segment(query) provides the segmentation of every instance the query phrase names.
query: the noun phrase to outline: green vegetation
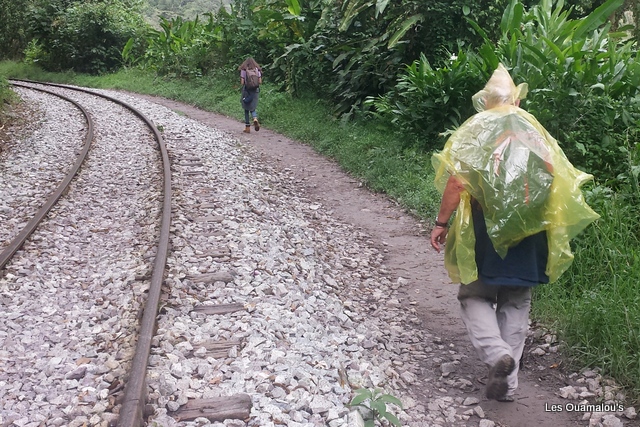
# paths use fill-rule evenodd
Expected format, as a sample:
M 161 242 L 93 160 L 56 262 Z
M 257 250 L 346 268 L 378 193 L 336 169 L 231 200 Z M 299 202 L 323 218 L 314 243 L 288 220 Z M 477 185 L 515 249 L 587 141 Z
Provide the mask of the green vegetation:
M 73 69 L 78 72 L 96 74 L 116 70 L 121 66 L 122 60 L 121 54 L 122 48 L 128 39 L 136 36 L 137 32 L 145 26 L 139 11 L 142 3 L 137 0 L 116 0 L 100 2 L 75 2 L 64 8 L 64 1 L 56 2 L 41 2 L 30 11 L 29 18 L 32 23 L 30 30 L 32 38 L 25 53 L 28 61 L 37 63 L 46 69 L 54 71 Z
M 555 327 L 571 348 L 576 366 L 600 366 L 621 384 L 627 386 L 637 398 L 640 386 L 640 365 L 638 358 L 640 347 L 640 214 L 638 206 L 640 194 L 636 183 L 635 195 L 631 204 L 619 194 L 613 194 L 599 187 L 589 193 L 591 206 L 602 215 L 602 219 L 586 230 L 575 243 L 575 261 L 572 267 L 555 285 L 540 287 L 536 293 L 536 313 Z
M 0 106 L 3 109 L 0 109 L 0 128 L 4 127 L 5 121 L 4 107 L 12 103 L 16 98 L 14 93 L 10 89 L 6 79 L 0 74 Z
M 24 51 L 31 66 L 7 62 L 0 64 L 0 75 L 122 89 L 165 96 L 242 119 L 238 99 L 237 65 L 250 54 L 264 67 L 265 83 L 261 97 L 260 114 L 265 126 L 314 146 L 318 151 L 336 159 L 346 169 L 376 191 L 384 191 L 419 217 L 432 218 L 440 202 L 432 183 L 431 152 L 441 147 L 448 132 L 473 114 L 470 98 L 482 86 L 500 61 L 509 67 L 516 83 L 528 82 L 529 94 L 523 107 L 533 113 L 559 142 L 571 162 L 595 176 L 595 182 L 587 191 L 588 200 L 602 218 L 574 241 L 575 263 L 558 283 L 535 290 L 534 315 L 559 331 L 575 355 L 577 366 L 598 365 L 640 397 L 640 305 L 637 300 L 640 293 L 640 210 L 638 129 L 640 122 L 640 60 L 637 49 L 637 28 L 620 21 L 625 9 L 640 17 L 640 1 L 622 0 L 542 1 L 492 0 L 403 1 L 327 0 L 236 0 L 220 11 L 189 20 L 178 17 L 162 18 L 154 28 L 139 24 L 140 14 L 122 17 L 122 10 L 142 11 L 144 1 L 124 0 L 81 2 L 73 0 L 29 0 L 24 12 L 12 6 L 11 0 L 0 0 L 0 17 L 6 12 L 24 23 L 22 32 L 11 22 L 0 20 L 2 58 L 14 58 Z M 41 70 L 75 70 L 55 74 Z
M 387 422 L 394 426 L 400 427 L 401 424 L 398 418 L 387 409 L 387 404 L 391 404 L 395 405 L 401 409 L 403 408 L 401 401 L 392 395 L 384 393 L 383 389 L 370 389 L 362 388 L 354 391 L 355 396 L 348 405 L 363 410 L 365 417 L 365 427 L 374 427 L 377 419 L 381 422 Z

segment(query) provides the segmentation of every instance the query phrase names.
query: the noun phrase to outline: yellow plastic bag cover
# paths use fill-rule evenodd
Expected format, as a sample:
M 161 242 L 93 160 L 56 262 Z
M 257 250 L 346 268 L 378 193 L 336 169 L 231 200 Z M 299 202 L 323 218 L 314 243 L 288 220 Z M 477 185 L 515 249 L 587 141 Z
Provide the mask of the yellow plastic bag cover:
M 470 283 L 477 279 L 477 269 L 475 263 L 475 237 L 471 215 L 470 197 L 477 200 L 482 207 L 489 236 L 497 253 L 504 258 L 508 249 L 526 237 L 544 230 L 547 234 L 549 253 L 546 272 L 552 283 L 569 267 L 573 259 L 569 241 L 599 216 L 584 201 L 580 188 L 591 176 L 574 168 L 563 153 L 556 141 L 532 115 L 512 104 L 526 94 L 526 85 L 516 87 L 504 67 L 500 66 L 483 90 L 474 96 L 474 104 L 480 112 L 469 119 L 452 134 L 441 152 L 434 154 L 432 162 L 436 172 L 435 185 L 442 193 L 450 174 L 456 176 L 465 188 L 447 239 L 445 251 L 445 265 L 453 282 Z

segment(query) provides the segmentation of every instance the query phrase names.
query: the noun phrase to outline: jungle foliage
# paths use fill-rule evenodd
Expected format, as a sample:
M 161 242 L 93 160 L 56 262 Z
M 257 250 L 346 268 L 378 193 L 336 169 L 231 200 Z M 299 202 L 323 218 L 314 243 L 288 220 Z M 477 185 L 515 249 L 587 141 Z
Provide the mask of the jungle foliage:
M 444 128 L 453 129 L 475 112 L 468 99 L 482 86 L 500 61 L 510 69 L 515 81 L 529 83 L 529 93 L 524 104 L 559 141 L 568 157 L 578 166 L 611 183 L 626 178 L 628 166 L 620 157 L 627 158 L 628 150 L 637 151 L 635 129 L 640 119 L 640 105 L 637 98 L 640 76 L 635 40 L 630 36 L 631 27 L 619 27 L 617 32 L 612 32 L 609 18 L 622 4 L 623 0 L 608 0 L 585 17 L 571 19 L 571 9 L 565 9 L 562 2 L 543 1 L 528 9 L 518 1 L 510 2 L 500 23 L 501 36 L 495 41 L 473 19 L 468 22 L 484 40 L 478 49 L 462 49 L 434 66 L 423 56 L 405 68 L 394 88 L 380 97 L 368 100 L 377 116 L 382 116 L 407 133 L 408 144 L 415 144 L 426 150 L 437 148 L 445 142 L 446 134 L 440 134 Z M 432 116 L 437 124 L 421 119 Z
M 142 4 L 140 0 L 81 1 L 59 0 L 37 0 L 28 16 L 30 33 L 32 38 L 26 53 L 28 60 L 39 63 L 43 68 L 54 71 L 72 69 L 78 72 L 91 73 L 102 73 L 116 70 L 122 66 L 122 49 L 128 39 L 135 36 L 139 29 L 146 28 L 139 11 Z

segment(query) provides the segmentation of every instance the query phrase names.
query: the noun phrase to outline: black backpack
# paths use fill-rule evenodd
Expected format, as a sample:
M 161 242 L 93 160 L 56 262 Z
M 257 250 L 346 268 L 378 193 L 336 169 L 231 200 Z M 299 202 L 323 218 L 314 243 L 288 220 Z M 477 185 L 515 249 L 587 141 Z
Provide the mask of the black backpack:
M 248 90 L 253 91 L 259 87 L 260 75 L 258 69 L 247 69 L 246 72 L 245 84 L 245 88 Z
M 487 134 L 493 131 L 496 145 L 484 147 L 485 155 L 489 159 L 489 149 L 491 160 L 483 165 L 464 166 L 470 171 L 467 178 L 475 187 L 473 197 L 480 203 L 485 216 L 494 226 L 488 229 L 489 235 L 493 237 L 498 229 L 509 230 L 511 236 L 521 231 L 539 228 L 547 208 L 547 203 L 554 177 L 552 168 L 544 158 L 544 150 L 534 148 L 544 145 L 543 138 L 537 130 L 528 122 L 515 114 L 510 114 L 500 118 L 499 125 L 487 131 L 487 126 L 481 128 Z M 505 139 L 498 133 L 500 129 L 508 129 L 512 132 L 511 136 Z

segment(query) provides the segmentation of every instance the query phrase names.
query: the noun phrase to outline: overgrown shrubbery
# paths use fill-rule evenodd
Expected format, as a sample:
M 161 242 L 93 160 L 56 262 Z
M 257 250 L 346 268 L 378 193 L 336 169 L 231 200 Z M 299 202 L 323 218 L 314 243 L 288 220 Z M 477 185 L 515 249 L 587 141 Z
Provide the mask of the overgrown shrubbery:
M 432 67 L 424 57 L 408 66 L 393 89 L 371 101 L 375 114 L 386 116 L 420 149 L 429 150 L 441 147 L 445 139 L 439 132 L 454 127 L 474 113 L 470 99 L 500 62 L 511 68 L 515 83 L 525 82 L 529 83 L 529 94 L 523 106 L 537 117 L 552 135 L 556 137 L 567 155 L 576 165 L 595 175 L 600 182 L 614 185 L 627 170 L 626 162 L 621 161 L 627 151 L 637 149 L 636 133 L 627 131 L 640 125 L 640 104 L 636 97 L 640 81 L 640 62 L 636 59 L 635 45 L 625 39 L 626 32 L 610 33 L 607 19 L 624 0 L 610 0 L 584 18 L 570 20 L 569 11 L 546 0 L 528 10 L 518 1 L 512 0 L 501 21 L 502 36 L 495 44 L 477 24 L 470 22 L 484 38 L 484 44 L 477 50 L 460 50 L 456 56 L 437 67 Z
M 56 2 L 44 1 L 38 6 L 34 8 L 30 16 L 30 30 L 33 38 L 26 54 L 30 60 L 51 71 L 73 70 L 79 72 L 94 74 L 109 72 L 120 68 L 122 64 L 122 51 L 127 41 L 146 27 L 140 14 L 134 12 L 139 3 L 135 0 L 118 0 L 106 2 L 60 1 Z
M 426 151 L 442 147 L 446 138 L 443 132 L 458 126 L 475 112 L 471 100 L 471 95 L 481 89 L 486 82 L 485 75 L 488 71 L 479 69 L 482 65 L 473 54 L 460 51 L 458 55 L 453 55 L 439 67 L 432 67 L 425 56 L 421 56 L 420 60 L 413 62 L 400 77 L 395 87 L 380 98 L 369 98 L 368 105 L 373 106 L 372 114 L 381 118 L 387 118 L 398 131 L 406 135 L 405 143 Z
M 144 42 L 135 38 L 130 38 L 123 50 L 123 58 L 131 65 L 138 64 L 163 76 L 186 77 L 200 76 L 216 67 L 216 57 L 213 53 L 215 46 L 221 39 L 220 31 L 215 28 L 212 16 L 210 14 L 208 22 L 203 23 L 197 18 L 193 21 L 185 21 L 180 18 L 169 20 L 161 18 L 159 30 L 149 28 Z
M 16 96 L 9 88 L 7 81 L 4 77 L 0 76 L 0 125 L 4 125 L 4 111 L 9 102 Z

